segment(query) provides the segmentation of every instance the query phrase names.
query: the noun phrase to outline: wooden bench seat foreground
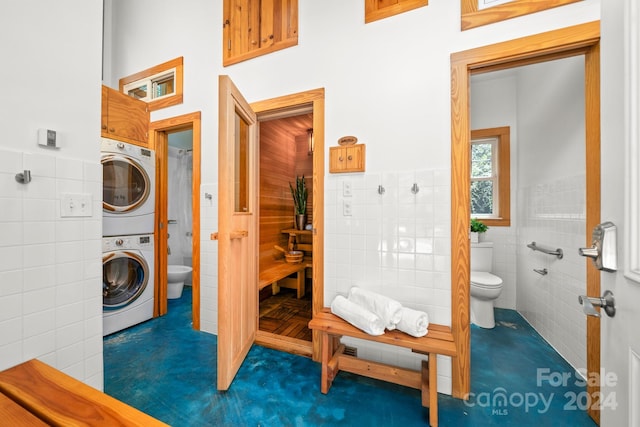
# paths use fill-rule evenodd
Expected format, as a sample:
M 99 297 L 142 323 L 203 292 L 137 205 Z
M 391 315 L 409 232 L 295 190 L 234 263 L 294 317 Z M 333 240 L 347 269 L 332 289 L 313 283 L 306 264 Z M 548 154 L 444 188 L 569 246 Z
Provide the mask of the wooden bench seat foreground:
M 306 259 L 299 263 L 289 263 L 284 260 L 276 260 L 269 265 L 261 269 L 259 276 L 259 291 L 268 285 L 272 285 L 272 292 L 275 296 L 279 291 L 280 287 L 296 289 L 298 299 L 302 298 L 305 294 L 305 269 L 311 266 L 311 261 Z M 296 278 L 289 278 L 292 274 L 296 274 Z
M 142 427 L 165 426 L 168 425 L 65 374 L 46 364 L 34 359 L 0 372 L 0 393 L 10 401 L 22 408 L 22 412 L 6 401 L 0 399 L 0 424 L 18 417 L 16 422 L 6 425 L 29 425 L 34 426 L 45 425 L 71 427 L 80 426 L 138 426 Z
M 430 323 L 426 337 L 416 338 L 397 330 L 387 331 L 382 335 L 376 336 L 370 335 L 330 312 L 328 308 L 314 315 L 313 319 L 309 323 L 309 328 L 320 332 L 322 341 L 322 355 L 321 392 L 327 394 L 336 375 L 341 370 L 422 390 L 422 405 L 429 408 L 429 424 L 433 427 L 438 426 L 437 397 L 437 354 L 455 357 L 457 353 L 450 327 Z M 415 352 L 428 355 L 428 362 L 422 361 L 422 370 L 418 371 L 367 360 L 344 354 L 344 345 L 339 342 L 341 336 L 346 336 L 410 349 Z

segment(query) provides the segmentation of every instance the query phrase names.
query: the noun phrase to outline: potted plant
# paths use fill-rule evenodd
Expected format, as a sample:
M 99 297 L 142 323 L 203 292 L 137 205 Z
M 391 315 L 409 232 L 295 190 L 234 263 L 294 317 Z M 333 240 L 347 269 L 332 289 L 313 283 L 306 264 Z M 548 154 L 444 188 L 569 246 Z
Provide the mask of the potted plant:
M 295 225 L 298 230 L 304 230 L 306 225 L 307 216 L 306 215 L 307 199 L 308 193 L 306 188 L 304 175 L 301 177 L 296 177 L 296 184 L 295 189 L 291 183 L 289 183 L 290 190 L 293 198 L 295 213 Z
M 488 231 L 488 226 L 483 223 L 476 218 L 472 218 L 470 224 L 470 238 L 472 243 L 476 243 L 479 242 L 479 234 Z

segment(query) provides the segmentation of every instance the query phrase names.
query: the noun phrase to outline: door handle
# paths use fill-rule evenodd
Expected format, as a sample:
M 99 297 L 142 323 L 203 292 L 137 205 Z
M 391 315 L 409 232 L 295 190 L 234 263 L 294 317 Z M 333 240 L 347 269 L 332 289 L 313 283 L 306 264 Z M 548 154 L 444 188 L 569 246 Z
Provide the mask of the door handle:
M 248 236 L 248 231 L 244 230 L 240 230 L 236 231 L 232 231 L 230 234 L 230 239 L 234 240 L 237 239 L 241 239 Z M 219 233 L 217 232 L 213 232 L 215 233 L 211 233 L 210 238 L 212 240 L 219 240 Z
M 601 315 L 595 308 L 595 306 L 601 307 L 609 317 L 614 317 L 616 312 L 614 295 L 610 290 L 606 290 L 602 297 L 590 297 L 583 295 L 578 296 L 578 301 L 583 307 L 583 312 L 587 315 L 597 317 L 601 317 Z
M 237 239 L 241 239 L 248 236 L 248 231 L 244 230 L 235 230 L 237 231 L 232 231 L 230 234 L 230 238 L 233 240 Z

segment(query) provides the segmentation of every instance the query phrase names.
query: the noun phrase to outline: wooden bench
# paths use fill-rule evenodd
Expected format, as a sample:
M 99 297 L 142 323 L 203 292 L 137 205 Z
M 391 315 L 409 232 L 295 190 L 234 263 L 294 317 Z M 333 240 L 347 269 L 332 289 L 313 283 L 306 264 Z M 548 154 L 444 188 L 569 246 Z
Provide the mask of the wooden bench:
M 397 330 L 387 331 L 382 335 L 378 336 L 370 335 L 331 313 L 327 308 L 316 314 L 309 323 L 309 328 L 320 332 L 322 341 L 322 357 L 321 392 L 327 394 L 336 375 L 341 370 L 422 390 L 422 405 L 429 408 L 429 423 L 433 427 L 438 426 L 437 397 L 437 354 L 456 357 L 456 349 L 450 327 L 434 324 L 429 325 L 428 334 L 420 338 L 416 338 Z M 413 370 L 367 360 L 343 354 L 345 346 L 339 342 L 341 335 L 410 349 L 415 352 L 428 355 L 428 362 L 423 361 L 421 371 Z
M 142 427 L 165 426 L 168 425 L 65 374 L 46 364 L 34 359 L 0 372 L 0 419 L 0 423 L 11 421 L 12 426 L 26 425 L 35 426 L 39 425 L 62 426 L 138 426 Z
M 261 270 L 259 276 L 259 291 L 268 285 L 272 285 L 272 291 L 273 295 L 279 294 L 280 287 L 292 289 L 296 289 L 298 299 L 302 298 L 305 294 L 305 269 L 312 266 L 309 260 L 303 259 L 302 263 L 288 263 L 283 260 L 276 260 L 271 264 Z M 296 278 L 290 278 L 291 274 L 296 274 Z

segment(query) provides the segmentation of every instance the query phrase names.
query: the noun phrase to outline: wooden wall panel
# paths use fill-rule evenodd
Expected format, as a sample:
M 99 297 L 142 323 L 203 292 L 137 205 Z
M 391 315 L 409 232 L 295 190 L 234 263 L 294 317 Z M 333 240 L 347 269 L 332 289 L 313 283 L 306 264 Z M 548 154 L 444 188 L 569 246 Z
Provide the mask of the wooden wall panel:
M 280 255 L 274 248 L 274 245 L 287 246 L 288 236 L 281 233 L 281 229 L 294 228 L 294 207 L 289 187 L 289 183 L 295 184 L 296 175 L 305 175 L 309 196 L 307 209 L 310 222 L 313 196 L 312 177 L 312 164 L 313 156 L 308 156 L 307 131 L 312 125 L 312 117 L 309 113 L 304 115 L 261 122 L 260 135 L 260 227 L 259 256 L 260 268 Z

